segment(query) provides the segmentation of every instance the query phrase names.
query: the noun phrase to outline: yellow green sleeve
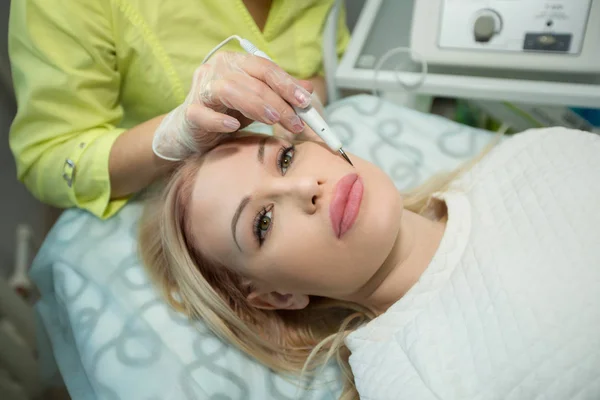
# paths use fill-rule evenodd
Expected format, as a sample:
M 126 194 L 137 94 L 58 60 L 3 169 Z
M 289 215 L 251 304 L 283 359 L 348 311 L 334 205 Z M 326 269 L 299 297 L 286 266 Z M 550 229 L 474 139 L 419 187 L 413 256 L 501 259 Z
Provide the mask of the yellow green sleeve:
M 115 127 L 122 118 L 123 112 L 119 104 L 120 76 L 117 70 L 114 46 L 112 42 L 109 12 L 102 7 L 109 2 L 84 0 L 64 2 L 59 0 L 23 0 L 12 2 L 9 26 L 9 52 L 18 107 L 18 111 L 10 131 L 10 145 L 16 160 L 18 177 L 40 201 L 62 208 L 80 207 L 104 219 L 111 216 L 125 204 L 126 200 L 111 201 L 108 165 L 110 150 L 115 140 L 124 130 Z

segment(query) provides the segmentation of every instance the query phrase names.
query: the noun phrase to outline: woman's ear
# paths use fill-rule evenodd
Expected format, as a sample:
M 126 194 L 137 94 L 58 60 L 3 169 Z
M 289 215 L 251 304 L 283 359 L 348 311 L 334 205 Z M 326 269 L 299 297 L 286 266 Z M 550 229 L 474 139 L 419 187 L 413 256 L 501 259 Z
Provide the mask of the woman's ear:
M 279 309 L 284 310 L 294 310 L 303 309 L 308 305 L 310 300 L 307 295 L 291 294 L 282 294 L 278 292 L 260 293 L 253 290 L 247 297 L 249 304 L 257 308 L 269 310 L 275 310 Z

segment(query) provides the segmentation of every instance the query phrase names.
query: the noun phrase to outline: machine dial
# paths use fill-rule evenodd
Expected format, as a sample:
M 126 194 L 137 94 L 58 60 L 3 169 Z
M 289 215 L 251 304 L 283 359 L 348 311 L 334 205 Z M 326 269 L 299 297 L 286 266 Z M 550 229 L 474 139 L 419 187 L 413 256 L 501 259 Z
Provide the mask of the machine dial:
M 502 20 L 499 14 L 492 10 L 482 10 L 477 15 L 473 27 L 474 38 L 476 42 L 485 43 L 489 42 L 491 39 L 501 31 Z

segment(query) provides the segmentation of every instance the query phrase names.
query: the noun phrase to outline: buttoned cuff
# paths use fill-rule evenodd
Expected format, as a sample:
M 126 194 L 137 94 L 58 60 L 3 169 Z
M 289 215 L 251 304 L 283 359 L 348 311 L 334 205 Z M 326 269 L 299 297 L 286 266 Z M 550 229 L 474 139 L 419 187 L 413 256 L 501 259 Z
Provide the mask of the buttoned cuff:
M 79 140 L 75 141 L 68 156 L 64 161 L 62 172 L 63 184 L 66 184 L 70 199 L 77 207 L 88 211 L 100 218 L 105 219 L 111 217 L 126 204 L 129 198 L 111 200 L 111 191 L 109 169 L 109 159 L 112 146 L 118 137 L 126 129 L 115 129 L 101 132 L 94 130 L 81 135 Z

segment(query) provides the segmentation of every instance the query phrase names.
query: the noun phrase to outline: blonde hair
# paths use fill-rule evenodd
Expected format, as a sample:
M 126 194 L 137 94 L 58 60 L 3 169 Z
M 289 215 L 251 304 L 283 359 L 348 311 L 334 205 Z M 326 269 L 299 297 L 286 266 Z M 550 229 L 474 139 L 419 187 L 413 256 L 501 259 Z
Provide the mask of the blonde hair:
M 193 319 L 200 319 L 218 336 L 278 373 L 308 377 L 335 357 L 344 377 L 344 387 L 340 400 L 359 399 L 349 364 L 349 352 L 344 343 L 345 336 L 375 316 L 371 311 L 357 304 L 329 299 L 312 297 L 306 309 L 293 311 L 277 310 L 262 310 L 249 305 L 245 299 L 251 289 L 239 274 L 209 259 L 194 248 L 187 216 L 194 178 L 202 162 L 202 157 L 195 155 L 183 162 L 170 178 L 163 190 L 150 196 L 146 203 L 140 224 L 139 245 L 142 261 L 152 280 L 172 307 Z M 417 213 L 424 213 L 434 193 L 443 190 L 466 168 L 462 168 L 452 172 L 436 176 L 421 186 L 405 194 L 404 203 L 406 208 Z

